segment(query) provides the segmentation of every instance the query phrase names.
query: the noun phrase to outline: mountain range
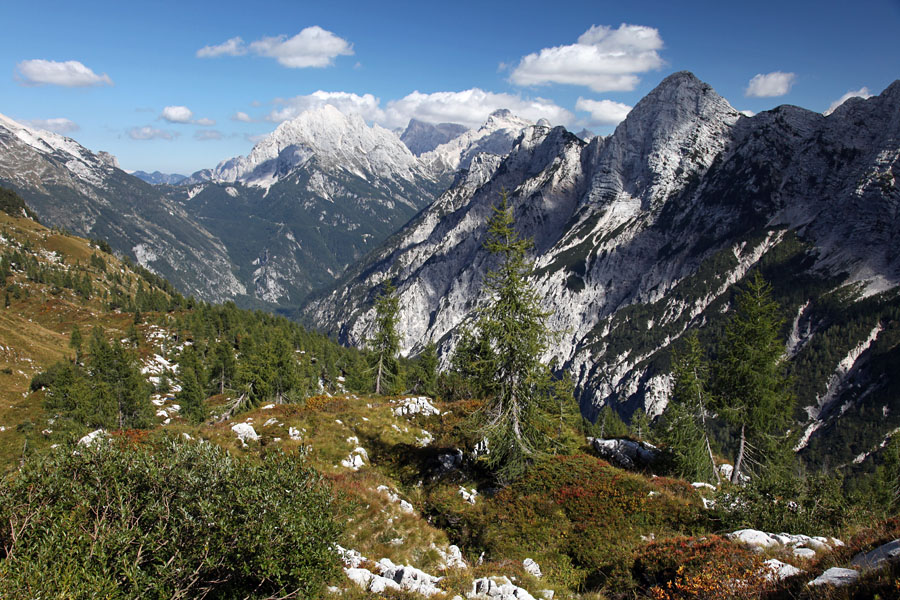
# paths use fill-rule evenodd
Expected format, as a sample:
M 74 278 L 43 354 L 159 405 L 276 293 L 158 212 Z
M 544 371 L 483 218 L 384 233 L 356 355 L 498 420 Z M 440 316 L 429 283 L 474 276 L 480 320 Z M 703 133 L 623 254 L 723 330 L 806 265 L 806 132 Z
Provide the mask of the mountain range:
M 106 239 L 115 249 L 174 282 L 183 291 L 211 301 L 234 300 L 243 306 L 288 311 L 295 309 L 308 293 L 331 283 L 346 267 L 372 250 L 435 198 L 453 179 L 455 166 L 468 161 L 468 155 L 485 148 L 507 153 L 523 121 L 499 113 L 462 144 L 455 140 L 468 130 L 453 124 L 434 126 L 413 122 L 405 133 L 408 143 L 430 151 L 427 159 L 419 159 L 396 134 L 326 106 L 283 123 L 245 156 L 232 158 L 185 178 L 177 175 L 122 172 L 112 155 L 87 150 L 75 141 L 55 133 L 37 130 L 4 117 L 0 121 L 0 183 L 21 194 L 44 222 L 81 235 Z
M 454 185 L 368 259 L 350 269 L 330 291 L 317 294 L 305 308 L 306 319 L 351 344 L 364 344 L 374 318 L 373 301 L 387 278 L 398 287 L 404 351 L 415 355 L 429 342 L 438 343 L 445 366 L 463 326 L 471 323 L 484 300 L 481 283 L 495 262 L 483 246 L 488 215 L 505 189 L 521 235 L 534 239 L 535 283 L 558 339 L 545 356 L 575 381 L 583 414 L 593 416 L 607 404 L 626 416 L 641 408 L 654 417 L 663 411 L 671 390 L 670 351 L 686 330 L 697 329 L 709 340 L 721 326 L 738 286 L 750 270 L 759 270 L 772 284 L 785 316 L 786 355 L 795 381 L 805 431 L 797 447 L 812 458 L 843 462 L 860 461 L 900 425 L 898 326 L 900 259 L 895 250 L 900 202 L 896 179 L 900 149 L 900 81 L 872 99 L 851 99 L 829 116 L 786 105 L 751 117 L 744 116 L 689 72 L 670 75 L 632 110 L 611 136 L 585 142 L 564 129 L 537 125 L 524 129 L 507 156 L 476 155 Z
M 590 417 L 607 404 L 626 416 L 641 408 L 653 417 L 663 411 L 671 390 L 670 353 L 683 333 L 695 328 L 712 341 L 745 274 L 758 269 L 771 281 L 785 316 L 786 356 L 796 381 L 804 433 L 797 448 L 814 458 L 836 448 L 833 461 L 860 461 L 900 424 L 897 321 L 900 262 L 892 242 L 898 238 L 897 162 L 900 151 L 900 82 L 871 99 L 850 99 L 828 116 L 787 105 L 748 118 L 690 73 L 672 74 L 638 104 L 610 137 L 591 137 L 496 110 L 479 129 L 413 122 L 399 135 L 326 105 L 285 122 L 244 156 L 228 159 L 173 186 L 163 174 L 147 176 L 160 184 L 151 185 L 120 170 L 111 154 L 90 152 L 71 139 L 0 118 L 0 185 L 15 189 L 45 223 L 109 241 L 113 248 L 167 278 L 187 294 L 293 314 L 353 345 L 364 345 L 372 324 L 374 298 L 387 278 L 398 286 L 403 352 L 416 355 L 430 341 L 437 343 L 445 366 L 463 326 L 470 324 L 483 300 L 482 280 L 495 261 L 483 248 L 486 220 L 502 192 L 507 191 L 519 232 L 534 240 L 535 281 L 559 338 L 544 358 L 573 377 L 583 413 Z

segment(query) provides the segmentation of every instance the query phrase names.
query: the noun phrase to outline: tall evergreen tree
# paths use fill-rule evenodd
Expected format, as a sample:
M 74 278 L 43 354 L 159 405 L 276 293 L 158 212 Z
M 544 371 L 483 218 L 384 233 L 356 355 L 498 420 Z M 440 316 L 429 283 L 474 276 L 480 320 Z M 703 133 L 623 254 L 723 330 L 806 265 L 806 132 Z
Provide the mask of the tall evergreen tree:
M 392 382 L 398 373 L 397 355 L 399 351 L 400 338 L 397 328 L 399 308 L 399 299 L 392 283 L 389 279 L 384 285 L 381 292 L 375 302 L 376 313 L 373 336 L 369 339 L 369 344 L 373 352 L 373 368 L 375 372 L 375 394 L 382 394 L 386 383 Z
M 499 259 L 499 266 L 486 275 L 485 286 L 489 301 L 481 311 L 476 324 L 475 346 L 490 346 L 490 352 L 482 352 L 473 364 L 486 394 L 487 400 L 480 429 L 488 443 L 487 463 L 502 480 L 512 480 L 521 476 L 543 451 L 551 446 L 548 432 L 553 432 L 555 423 L 549 415 L 555 411 L 554 395 L 562 389 L 555 385 L 549 367 L 541 362 L 540 358 L 549 345 L 551 334 L 546 324 L 548 314 L 541 309 L 539 296 L 528 281 L 534 265 L 525 257 L 532 244 L 531 239 L 521 239 L 513 227 L 514 221 L 505 193 L 488 222 L 488 235 L 484 246 Z
M 180 376 L 182 390 L 176 397 L 181 408 L 181 413 L 190 421 L 194 423 L 200 423 L 207 417 L 207 411 L 204 402 L 206 396 L 201 385 L 198 376 L 192 367 L 187 367 L 181 371 Z
M 673 373 L 674 389 L 665 414 L 662 437 L 672 454 L 675 468 L 680 476 L 694 480 L 708 480 L 715 478 L 716 483 L 721 483 L 712 452 L 706 427 L 709 399 L 708 383 L 709 369 L 695 331 L 685 336 L 683 349 L 675 353 Z
M 783 360 L 784 344 L 778 335 L 782 321 L 778 314 L 778 304 L 772 299 L 769 285 L 757 271 L 736 299 L 736 310 L 726 328 L 724 343 L 716 369 L 717 410 L 731 425 L 739 430 L 739 444 L 732 474 L 732 482 L 738 483 L 749 459 L 760 464 L 772 460 L 786 448 L 786 441 L 782 440 L 779 448 L 778 435 L 787 424 L 793 409 L 794 400 Z
M 74 349 L 75 353 L 75 362 L 80 364 L 83 344 L 83 337 L 80 329 L 77 324 L 74 324 L 71 331 L 69 345 L 70 348 Z

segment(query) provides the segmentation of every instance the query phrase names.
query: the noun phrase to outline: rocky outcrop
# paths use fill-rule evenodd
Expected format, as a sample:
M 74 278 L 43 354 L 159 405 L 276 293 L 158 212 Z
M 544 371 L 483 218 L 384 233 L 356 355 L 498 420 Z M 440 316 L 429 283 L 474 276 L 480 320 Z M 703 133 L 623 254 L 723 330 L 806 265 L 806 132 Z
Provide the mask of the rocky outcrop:
M 651 467 L 662 457 L 659 449 L 649 443 L 624 439 L 606 439 L 588 438 L 588 441 L 599 457 L 622 469 L 642 469 Z

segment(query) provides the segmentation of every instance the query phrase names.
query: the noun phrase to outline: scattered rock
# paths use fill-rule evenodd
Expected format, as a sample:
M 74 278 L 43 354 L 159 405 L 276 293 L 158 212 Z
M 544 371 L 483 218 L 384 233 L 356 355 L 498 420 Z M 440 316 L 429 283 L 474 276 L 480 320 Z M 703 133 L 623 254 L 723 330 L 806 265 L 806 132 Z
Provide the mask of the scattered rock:
M 351 468 L 355 471 L 360 469 L 368 459 L 368 455 L 365 449 L 361 447 L 353 449 L 347 459 L 341 460 L 341 465 L 347 468 Z
M 770 581 L 779 581 L 785 578 L 797 575 L 803 572 L 802 570 L 792 565 L 780 561 L 776 559 L 768 559 L 764 563 L 768 570 L 765 578 Z
M 654 446 L 645 442 L 637 442 L 625 439 L 607 439 L 589 438 L 590 443 L 599 456 L 619 468 L 628 469 L 642 468 L 652 465 L 660 456 L 659 450 Z
M 835 538 L 827 538 L 819 536 L 813 537 L 805 535 L 784 533 L 774 534 L 751 529 L 744 529 L 728 534 L 729 538 L 743 543 L 760 551 L 770 548 L 779 547 L 791 548 L 795 556 L 809 558 L 813 557 L 815 553 L 829 550 L 844 545 L 842 541 Z
M 454 545 L 450 545 L 446 551 L 443 550 L 433 543 L 431 545 L 431 549 L 435 550 L 440 555 L 442 562 L 441 569 L 444 570 L 452 568 L 461 569 L 466 569 L 468 566 L 464 559 L 458 546 Z
M 356 568 L 367 560 L 362 556 L 360 552 L 352 549 L 346 549 L 336 543 L 334 547 L 335 547 L 343 563 L 352 568 Z
M 859 572 L 852 569 L 833 567 L 827 570 L 818 577 L 807 584 L 811 586 L 830 585 L 839 587 L 849 585 L 855 583 L 859 577 Z
M 487 577 L 478 579 L 473 582 L 472 591 L 466 595 L 470 600 L 479 599 L 514 600 L 535 600 L 533 596 L 526 590 L 512 584 L 508 578 L 504 577 Z
M 386 494 L 392 503 L 399 504 L 401 511 L 408 514 L 412 514 L 414 511 L 414 507 L 407 501 L 400 498 L 398 494 L 391 490 L 386 485 L 380 485 L 375 489 L 378 491 Z
M 728 535 L 729 538 L 740 542 L 757 549 L 767 549 L 773 547 L 778 546 L 779 542 L 767 533 L 761 531 L 750 529 L 742 529 L 734 532 Z
M 418 569 L 408 565 L 396 565 L 387 558 L 383 558 L 377 563 L 383 577 L 389 579 L 398 584 L 401 589 L 420 594 L 429 597 L 442 591 L 435 585 L 443 578 L 430 575 Z
M 541 578 L 542 576 L 541 570 L 539 564 L 531 558 L 526 558 L 523 562 L 523 567 L 526 572 L 537 578 Z
M 400 585 L 390 579 L 375 574 L 363 568 L 345 568 L 344 571 L 348 578 L 354 583 L 365 590 L 377 594 L 383 593 L 385 590 L 390 589 L 397 591 L 401 591 Z
M 106 431 L 102 429 L 98 429 L 78 439 L 78 445 L 82 445 L 88 447 L 92 446 L 100 439 L 102 439 L 107 436 Z
M 870 569 L 880 568 L 886 564 L 900 559 L 900 539 L 896 539 L 877 548 L 867 553 L 859 553 L 855 555 L 851 561 L 851 566 L 862 571 Z
M 288 431 L 289 435 L 289 438 L 294 441 L 300 441 L 301 439 L 300 432 L 295 427 L 291 426 Z
M 428 398 L 424 397 L 405 398 L 394 401 L 400 405 L 393 409 L 393 413 L 398 416 L 409 416 L 419 414 L 424 416 L 439 415 L 442 413 L 432 405 Z
M 716 486 L 706 482 L 694 482 L 690 485 L 695 488 L 698 489 L 702 488 L 707 489 L 714 491 L 717 489 Z
M 247 440 L 258 441 L 259 437 L 250 423 L 238 423 L 231 426 L 231 429 L 237 436 L 245 447 Z
M 478 493 L 476 488 L 467 489 L 463 486 L 460 486 L 458 492 L 458 493 L 464 500 L 470 504 L 474 505 L 476 502 L 476 498 Z

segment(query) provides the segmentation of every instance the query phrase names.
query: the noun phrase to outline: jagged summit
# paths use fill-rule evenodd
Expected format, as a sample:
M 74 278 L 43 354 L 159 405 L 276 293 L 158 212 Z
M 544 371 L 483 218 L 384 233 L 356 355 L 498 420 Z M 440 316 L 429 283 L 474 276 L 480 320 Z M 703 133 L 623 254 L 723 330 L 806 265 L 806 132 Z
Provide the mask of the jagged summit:
M 309 110 L 279 125 L 274 132 L 256 144 L 248 156 L 229 159 L 220 163 L 212 173 L 212 179 L 227 182 L 239 182 L 258 187 L 269 187 L 294 168 L 315 157 L 320 164 L 349 171 L 365 179 L 374 175 L 385 178 L 398 177 L 409 179 L 417 169 L 416 158 L 394 133 L 377 125 L 369 126 L 359 114 L 346 115 L 332 105 L 325 105 L 320 108 Z
M 455 171 L 461 169 L 467 169 L 475 156 L 480 153 L 485 152 L 502 156 L 507 154 L 522 131 L 534 123 L 517 116 L 507 109 L 499 109 L 490 114 L 482 126 L 476 130 L 470 130 L 450 141 L 437 147 L 433 150 L 424 154 L 420 157 L 422 163 L 430 172 L 437 174 Z

